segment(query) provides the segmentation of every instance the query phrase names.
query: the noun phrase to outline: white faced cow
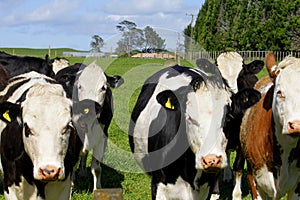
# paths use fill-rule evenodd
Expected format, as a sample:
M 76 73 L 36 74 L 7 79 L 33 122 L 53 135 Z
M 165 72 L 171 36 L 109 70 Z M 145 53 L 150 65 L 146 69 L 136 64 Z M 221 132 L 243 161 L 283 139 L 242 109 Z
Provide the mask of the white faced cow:
M 247 161 L 248 177 L 254 177 L 255 184 L 258 191 L 252 190 L 253 198 L 258 199 L 259 197 L 263 199 L 279 199 L 288 193 L 288 199 L 295 200 L 300 198 L 300 159 L 299 155 L 300 149 L 300 90 L 298 86 L 300 79 L 300 58 L 288 57 L 272 68 L 275 73 L 269 73 L 273 81 L 273 85 L 266 88 L 260 101 L 246 112 L 241 128 L 241 144 Z M 249 183 L 253 183 L 253 179 L 249 179 Z
M 94 62 L 86 66 L 79 63 L 61 70 L 56 75 L 56 80 L 64 85 L 65 89 L 74 102 L 80 102 L 74 105 L 73 119 L 79 135 L 83 142 L 82 155 L 79 170 L 81 175 L 85 175 L 86 159 L 89 151 L 93 151 L 93 156 L 91 166 L 91 170 L 94 180 L 94 189 L 101 188 L 101 164 L 107 144 L 108 128 L 113 116 L 113 99 L 110 87 L 115 88 L 119 86 L 123 83 L 123 79 L 119 76 L 115 76 L 111 77 L 106 75 L 99 65 Z
M 152 199 L 208 199 L 212 191 L 216 175 L 219 170 L 227 166 L 227 157 L 225 152 L 227 140 L 223 132 L 223 129 L 229 109 L 235 109 L 239 106 L 232 107 L 232 102 L 238 103 L 243 101 L 237 101 L 230 98 L 235 98 L 215 65 L 211 64 L 206 67 L 211 68 L 208 73 L 202 70 L 179 66 L 168 67 L 156 73 L 146 80 L 137 101 L 132 113 L 129 129 L 129 140 L 130 146 L 136 160 L 143 170 L 151 176 Z M 250 93 L 244 91 L 244 100 Z
M 82 144 L 73 126 L 71 114 L 72 102 L 67 98 L 62 86 L 50 78 L 35 72 L 31 72 L 16 77 L 10 80 L 8 86 L 1 92 L 0 115 L 0 120 L 1 143 L 0 147 L 1 159 L 1 172 L 4 178 L 3 183 L 5 198 L 10 200 L 13 199 L 55 199 L 66 200 L 70 198 L 71 190 L 71 182 L 70 177 L 72 174 L 73 168 L 78 161 L 80 151 Z

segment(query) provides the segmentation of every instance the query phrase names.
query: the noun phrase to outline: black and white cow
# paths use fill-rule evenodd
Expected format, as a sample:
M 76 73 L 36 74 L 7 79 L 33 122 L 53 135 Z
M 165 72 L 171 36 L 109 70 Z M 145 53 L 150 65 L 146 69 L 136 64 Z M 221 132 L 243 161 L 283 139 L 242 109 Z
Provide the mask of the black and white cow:
M 0 63 L 7 71 L 10 77 L 16 76 L 25 73 L 32 71 L 35 71 L 39 73 L 44 74 L 50 77 L 54 77 L 54 73 L 52 69 L 52 61 L 50 60 L 48 55 L 45 56 L 45 59 L 34 57 L 26 56 L 24 57 L 12 55 L 9 54 L 4 52 L 0 52 Z
M 113 98 L 111 88 L 115 88 L 119 86 L 123 83 L 123 79 L 119 76 L 113 76 L 113 77 L 106 75 L 99 65 L 94 62 L 86 66 L 79 63 L 61 70 L 57 73 L 55 79 L 62 84 L 70 97 L 72 98 L 73 102 L 81 102 L 80 106 L 74 106 L 73 119 L 79 135 L 83 142 L 83 146 L 81 160 L 79 168 L 81 175 L 85 174 L 86 160 L 89 151 L 93 151 L 93 154 L 91 166 L 91 170 L 94 180 L 94 189 L 101 188 L 101 164 L 107 144 L 108 129 L 113 116 Z
M 0 94 L 1 98 L 0 109 L 0 124 L 1 142 L 0 146 L 1 164 L 1 174 L 3 177 L 4 194 L 6 199 L 54 199 L 66 200 L 70 199 L 71 191 L 71 179 L 72 171 L 79 159 L 79 155 L 82 144 L 80 139 L 72 122 L 72 101 L 66 97 L 66 93 L 61 85 L 56 83 L 55 80 L 41 74 L 35 72 L 31 72 L 11 78 L 7 87 Z
M 156 73 L 146 80 L 133 110 L 129 127 L 129 141 L 131 149 L 137 162 L 142 168 L 146 172 L 151 176 L 151 181 L 152 199 L 205 199 L 209 198 L 212 191 L 217 173 L 220 169 L 225 168 L 227 164 L 226 148 L 227 140 L 223 132 L 224 124 L 226 120 L 226 116 L 229 110 L 239 108 L 240 105 L 233 106 L 232 103 L 244 103 L 244 101 L 235 101 L 236 95 L 232 96 L 232 93 L 216 66 L 210 63 L 208 71 L 180 66 L 175 66 L 166 68 Z M 252 99 L 251 90 L 247 91 L 242 91 L 237 94 L 244 95 L 243 99 Z

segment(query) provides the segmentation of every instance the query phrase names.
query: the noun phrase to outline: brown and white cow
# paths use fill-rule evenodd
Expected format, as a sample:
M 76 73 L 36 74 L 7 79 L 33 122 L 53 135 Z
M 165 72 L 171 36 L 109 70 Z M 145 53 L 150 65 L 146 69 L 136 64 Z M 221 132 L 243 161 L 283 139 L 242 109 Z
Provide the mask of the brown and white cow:
M 70 198 L 71 190 L 71 177 L 73 169 L 79 158 L 79 154 L 82 144 L 73 126 L 72 117 L 72 101 L 66 97 L 66 93 L 61 85 L 56 83 L 53 79 L 35 72 L 31 72 L 10 79 L 8 85 L 0 94 L 1 98 L 0 109 L 0 127 L 1 139 L 0 144 L 1 166 L 1 172 L 3 179 L 4 194 L 6 199 L 59 199 L 61 200 Z
M 241 143 L 243 151 L 247 161 L 247 165 L 249 176 L 249 184 L 256 187 L 252 191 L 252 195 L 254 199 L 279 199 L 288 193 L 288 199 L 295 200 L 300 198 L 300 159 L 299 155 L 300 151 L 300 105 L 299 101 L 300 95 L 300 89 L 298 86 L 300 79 L 300 59 L 292 57 L 287 57 L 277 65 L 273 66 L 269 72 L 272 82 L 260 87 L 263 93 L 260 101 L 246 112 L 241 127 Z

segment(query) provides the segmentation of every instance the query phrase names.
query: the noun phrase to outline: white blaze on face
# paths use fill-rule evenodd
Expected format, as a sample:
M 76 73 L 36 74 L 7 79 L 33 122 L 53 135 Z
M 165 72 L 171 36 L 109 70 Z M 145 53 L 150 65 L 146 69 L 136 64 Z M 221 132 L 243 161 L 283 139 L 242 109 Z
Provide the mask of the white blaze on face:
M 196 156 L 196 169 L 204 169 L 200 161 L 202 157 L 206 156 L 209 154 L 214 154 L 218 156 L 222 156 L 222 167 L 225 167 L 227 163 L 227 159 L 225 151 L 227 140 L 223 132 L 223 125 L 225 117 L 225 113 L 226 105 L 230 103 L 230 99 L 227 92 L 223 89 L 218 89 L 217 87 L 208 85 L 208 87 L 203 85 L 194 93 L 189 93 L 188 96 L 187 106 L 186 110 L 187 132 L 191 146 L 190 144 L 192 150 Z
M 88 99 L 93 100 L 97 102 L 102 106 L 105 98 L 105 95 L 107 87 L 107 80 L 105 75 L 103 71 L 100 66 L 99 66 L 94 62 L 84 68 L 80 76 L 79 77 L 77 82 L 78 86 L 78 95 L 79 101 L 86 99 Z
M 55 74 L 60 70 L 69 66 L 69 61 L 65 59 L 61 58 L 57 58 L 59 59 L 54 59 L 54 62 L 52 63 L 52 67 Z
M 237 79 L 239 74 L 243 67 L 243 58 L 236 52 L 226 52 L 221 54 L 220 54 L 218 58 L 217 59 L 217 65 L 222 75 L 228 82 L 228 84 L 235 94 L 236 93 L 238 92 Z
M 28 93 L 25 100 L 22 104 L 23 112 L 22 110 L 24 128 L 23 132 L 24 148 L 32 161 L 34 166 L 34 178 L 39 180 L 38 171 L 39 169 L 47 166 L 52 166 L 60 169 L 62 174 L 62 180 L 64 177 L 64 159 L 68 148 L 70 132 L 71 108 L 72 103 L 69 99 L 65 98 L 62 86 L 46 84 L 44 85 L 36 85 L 31 88 Z
M 280 63 L 278 66 L 281 70 L 276 80 L 274 91 L 273 106 L 273 115 L 277 130 L 284 134 L 288 133 L 287 127 L 288 123 L 296 121 L 300 122 L 300 89 L 299 85 L 300 81 L 300 59 L 292 57 L 288 57 Z M 297 125 L 295 125 L 295 128 L 298 128 Z

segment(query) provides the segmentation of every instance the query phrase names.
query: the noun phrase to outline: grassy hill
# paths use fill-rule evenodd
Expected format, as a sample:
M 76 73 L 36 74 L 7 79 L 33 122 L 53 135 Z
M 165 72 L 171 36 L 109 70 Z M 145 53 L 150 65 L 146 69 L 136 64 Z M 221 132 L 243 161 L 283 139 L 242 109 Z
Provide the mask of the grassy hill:
M 61 57 L 63 56 L 63 52 L 82 52 L 79 50 L 68 48 L 55 48 L 48 50 L 50 49 L 42 49 L 24 48 L 0 48 L 0 51 L 4 51 L 10 54 L 22 56 L 28 56 L 45 57 L 45 55 L 50 53 L 50 57 L 52 58 L 57 57 Z

